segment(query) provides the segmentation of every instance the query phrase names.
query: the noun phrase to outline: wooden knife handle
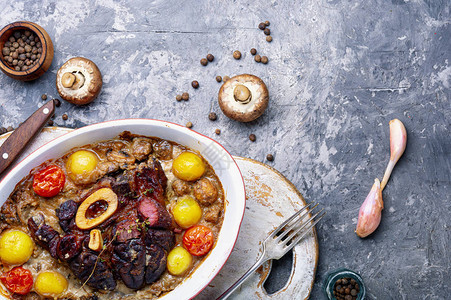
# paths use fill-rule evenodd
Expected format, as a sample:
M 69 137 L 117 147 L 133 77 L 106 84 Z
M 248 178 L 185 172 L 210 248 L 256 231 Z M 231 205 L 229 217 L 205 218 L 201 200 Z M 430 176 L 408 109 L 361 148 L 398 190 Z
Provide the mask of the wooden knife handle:
M 41 130 L 54 113 L 55 109 L 55 101 L 52 99 L 35 112 L 21 125 L 9 136 L 0 148 L 0 174 L 12 163 L 25 148 L 26 146 Z

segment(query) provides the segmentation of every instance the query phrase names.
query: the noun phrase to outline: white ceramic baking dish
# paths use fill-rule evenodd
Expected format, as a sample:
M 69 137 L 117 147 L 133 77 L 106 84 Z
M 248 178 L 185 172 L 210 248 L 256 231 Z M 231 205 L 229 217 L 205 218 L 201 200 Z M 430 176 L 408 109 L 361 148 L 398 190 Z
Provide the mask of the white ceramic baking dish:
M 60 157 L 74 147 L 112 138 L 126 130 L 135 134 L 158 137 L 176 142 L 189 147 L 200 152 L 203 156 L 213 167 L 223 186 L 225 194 L 225 208 L 224 221 L 215 247 L 200 266 L 174 290 L 159 299 L 187 299 L 192 298 L 202 291 L 217 274 L 225 263 L 231 253 L 237 238 L 245 209 L 245 196 L 244 183 L 239 168 L 230 154 L 218 142 L 182 126 L 168 122 L 148 119 L 124 119 L 104 122 L 80 128 L 64 135 L 44 145 L 32 153 L 11 170 L 0 183 L 0 206 L 4 203 L 19 181 L 29 173 L 31 169 L 39 165 L 48 159 Z

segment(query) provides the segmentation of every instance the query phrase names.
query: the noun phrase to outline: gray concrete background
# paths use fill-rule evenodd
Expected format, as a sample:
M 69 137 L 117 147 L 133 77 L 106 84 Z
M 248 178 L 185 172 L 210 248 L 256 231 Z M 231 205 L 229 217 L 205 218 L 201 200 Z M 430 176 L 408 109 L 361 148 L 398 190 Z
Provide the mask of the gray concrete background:
M 75 128 L 101 121 L 122 118 L 154 118 L 180 123 L 193 122 L 193 129 L 219 141 L 233 154 L 264 161 L 267 153 L 273 153 L 275 160 L 269 163 L 294 183 L 308 201 L 319 201 L 329 213 L 317 228 L 320 247 L 320 259 L 311 299 L 324 299 L 322 284 L 327 273 L 339 267 L 347 267 L 360 273 L 365 281 L 369 299 L 449 299 L 451 207 L 450 200 L 450 57 L 450 2 L 445 0 L 342 1 L 338 0 L 280 1 L 74 1 L 1 0 L 0 27 L 19 20 L 33 21 L 44 27 L 53 39 L 55 54 L 51 69 L 39 79 L 28 83 L 16 81 L 0 73 L 0 127 L 17 126 L 42 104 L 41 94 L 59 98 L 54 83 L 58 68 L 70 57 L 83 56 L 95 61 L 103 74 L 104 86 L 99 98 L 86 107 L 77 107 L 65 102 L 56 110 L 55 125 Z M 243 73 L 255 74 L 265 81 L 270 92 L 270 104 L 265 114 L 253 123 L 243 124 L 230 120 L 221 113 L 216 100 L 220 85 L 215 80 L 215 75 L 230 76 Z M 375 177 L 381 178 L 389 158 L 389 121 L 395 117 L 403 121 L 408 133 L 407 150 L 397 165 L 383 194 L 385 205 L 381 224 L 375 234 L 362 240 L 354 234 L 359 208 L 370 189 Z M 257 24 L 268 19 L 274 42 L 267 43 Z M 255 63 L 249 51 L 253 46 L 270 60 L 267 65 Z M 198 61 L 208 53 L 215 55 L 215 61 L 204 68 Z M 175 95 L 185 91 L 190 92 L 190 101 L 181 103 L 175 101 Z M 207 119 L 210 110 L 219 113 L 216 123 Z M 232 58 L 233 50 L 241 50 L 243 57 L 237 61 Z M 194 90 L 190 84 L 192 80 L 198 80 L 201 88 Z M 257 140 L 254 144 L 247 138 L 250 133 L 256 133 Z M 213 134 L 216 128 L 223 130 L 220 136 Z M 63 113 L 70 115 L 66 122 L 61 117 Z

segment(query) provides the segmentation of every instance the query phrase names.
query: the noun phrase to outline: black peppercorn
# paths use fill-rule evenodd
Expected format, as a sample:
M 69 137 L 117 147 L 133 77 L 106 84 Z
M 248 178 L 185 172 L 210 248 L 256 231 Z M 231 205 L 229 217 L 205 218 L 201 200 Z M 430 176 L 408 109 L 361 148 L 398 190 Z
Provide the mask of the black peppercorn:
M 12 131 L 15 129 L 11 126 L 8 126 L 7 129 L 8 132 Z
M 62 117 L 63 120 L 67 120 L 68 119 L 68 115 L 67 114 L 63 114 Z
M 49 120 L 47 124 L 50 126 L 53 126 L 54 125 L 54 121 L 53 120 Z
M 191 122 L 187 122 L 186 125 L 187 128 L 192 128 L 193 127 L 193 123 Z
M 210 120 L 214 121 L 217 120 L 217 114 L 214 112 L 210 112 L 208 116 Z
M 264 34 L 268 36 L 270 35 L 270 30 L 271 29 L 267 28 L 265 29 L 264 30 Z
M 261 63 L 261 56 L 257 54 L 256 56 L 255 54 L 254 60 L 259 63 L 260 61 Z
M 272 36 L 268 35 L 266 38 L 267 43 L 268 42 L 272 42 Z
M 0 127 L 0 135 L 6 133 L 7 131 L 8 130 L 4 127 Z
M 255 142 L 256 140 L 256 135 L 254 134 L 250 134 L 249 137 L 250 141 Z
M 258 27 L 260 30 L 264 30 L 266 28 L 266 24 L 262 22 L 262 23 L 259 24 Z
M 206 58 L 202 58 L 200 61 L 200 62 L 202 66 L 206 66 L 208 64 L 208 60 Z
M 48 95 L 44 94 L 42 95 L 41 96 L 42 101 L 43 100 L 47 100 L 47 96 Z
M 211 54 L 207 54 L 207 57 L 206 57 L 209 62 L 212 62 L 214 60 L 214 56 Z
M 185 92 L 182 94 L 182 98 L 184 101 L 188 101 L 189 99 L 189 93 Z
M 221 131 L 220 129 L 216 129 L 215 132 L 215 134 L 220 135 Z
M 269 26 L 270 25 L 270 21 L 267 20 L 264 22 L 266 26 Z
M 255 48 L 252 48 L 250 51 L 250 52 L 252 55 L 256 55 L 257 51 Z
M 191 82 L 191 84 L 194 89 L 200 88 L 199 87 L 199 82 L 195 80 Z
M 215 78 L 217 82 L 221 82 L 222 81 L 222 77 L 220 76 L 216 76 L 216 78 Z
M 241 58 L 241 52 L 237 50 L 236 49 L 233 53 L 233 57 L 238 60 L 239 59 Z
M 182 95 L 176 95 L 176 99 L 177 101 L 181 101 L 182 99 Z
M 263 64 L 267 64 L 268 62 L 268 57 L 266 56 L 262 56 L 261 59 L 261 61 Z
M 269 161 L 273 161 L 274 159 L 273 155 L 271 154 L 267 154 L 266 159 Z
M 54 99 L 55 101 L 55 105 L 56 107 L 60 107 L 61 105 L 61 101 L 58 99 Z

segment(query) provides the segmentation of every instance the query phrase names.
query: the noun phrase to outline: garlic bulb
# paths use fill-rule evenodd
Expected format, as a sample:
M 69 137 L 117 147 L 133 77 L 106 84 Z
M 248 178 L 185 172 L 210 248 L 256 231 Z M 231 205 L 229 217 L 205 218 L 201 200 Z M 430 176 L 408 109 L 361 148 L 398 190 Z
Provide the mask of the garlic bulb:
M 355 231 L 358 236 L 362 238 L 366 237 L 375 231 L 379 225 L 381 220 L 381 212 L 383 208 L 382 191 L 379 179 L 376 178 L 371 190 L 360 208 L 359 213 L 357 226 Z
M 389 121 L 390 135 L 390 160 L 385 171 L 383 179 L 381 183 L 381 190 L 384 189 L 390 177 L 392 171 L 395 165 L 404 152 L 406 146 L 407 140 L 407 136 L 405 127 L 401 121 L 397 119 Z

